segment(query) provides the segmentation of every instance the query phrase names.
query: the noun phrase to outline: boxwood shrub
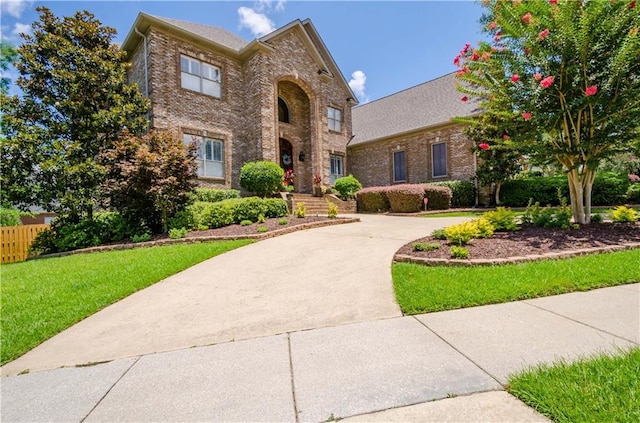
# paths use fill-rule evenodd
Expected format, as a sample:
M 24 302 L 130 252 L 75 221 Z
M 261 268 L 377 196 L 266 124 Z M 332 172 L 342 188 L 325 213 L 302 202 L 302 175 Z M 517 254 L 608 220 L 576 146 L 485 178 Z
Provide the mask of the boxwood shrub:
M 452 194 L 451 207 L 458 208 L 464 208 L 473 207 L 475 204 L 475 200 L 476 192 L 474 182 L 466 180 L 457 180 L 453 181 L 432 182 L 427 184 L 430 185 L 450 187 Z
M 412 213 L 419 212 L 422 206 L 424 195 L 424 190 L 421 185 L 415 184 L 403 184 L 399 185 L 391 186 L 386 189 L 386 194 L 389 201 L 391 211 L 395 213 Z
M 450 188 L 446 186 L 441 186 L 429 184 L 422 185 L 424 191 L 424 195 L 428 200 L 428 210 L 445 210 L 451 208 L 452 196 L 452 192 Z
M 338 191 L 340 198 L 344 200 L 352 199 L 357 191 L 362 189 L 361 183 L 352 175 L 347 175 L 349 176 L 341 177 L 335 180 L 334 187 L 336 191 Z
M 357 191 L 355 195 L 357 204 L 357 210 L 360 212 L 371 212 L 376 213 L 389 211 L 390 207 L 389 201 L 387 195 L 387 187 L 369 187 Z
M 196 202 L 188 206 L 185 211 L 178 214 L 171 224 L 174 228 L 184 227 L 197 230 L 212 229 L 229 225 L 234 223 L 238 224 L 246 220 L 253 222 L 257 222 L 260 216 L 271 218 L 276 218 L 286 216 L 288 212 L 286 203 L 283 199 L 272 198 L 264 199 L 257 197 L 249 197 L 247 198 L 233 198 L 213 203 L 207 202 Z
M 193 189 L 195 190 L 189 195 L 193 202 L 197 201 L 210 202 L 217 202 L 233 198 L 240 198 L 240 191 L 233 189 L 215 189 L 203 187 Z

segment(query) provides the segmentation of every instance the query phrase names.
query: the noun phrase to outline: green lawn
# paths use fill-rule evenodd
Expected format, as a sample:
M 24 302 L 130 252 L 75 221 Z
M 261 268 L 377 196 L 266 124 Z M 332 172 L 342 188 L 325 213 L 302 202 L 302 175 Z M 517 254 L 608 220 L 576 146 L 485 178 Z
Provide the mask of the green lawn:
M 0 282 L 1 296 L 0 322 L 2 330 L 0 336 L 1 347 L 0 364 L 13 360 L 54 335 L 107 306 L 133 293 L 209 258 L 253 242 L 248 240 L 184 244 L 86 254 L 81 254 L 2 265 Z
M 415 264 L 397 263 L 392 266 L 393 281 L 396 297 L 401 308 L 406 314 L 417 314 L 519 300 L 630 283 L 640 282 L 640 249 L 593 255 L 560 260 L 551 260 L 520 264 L 482 267 L 424 266 Z
M 561 362 L 551 366 L 545 365 L 522 372 L 510 378 L 508 391 L 536 410 L 556 422 L 640 422 L 640 348 L 636 347 L 617 356 L 606 355 L 569 364 Z

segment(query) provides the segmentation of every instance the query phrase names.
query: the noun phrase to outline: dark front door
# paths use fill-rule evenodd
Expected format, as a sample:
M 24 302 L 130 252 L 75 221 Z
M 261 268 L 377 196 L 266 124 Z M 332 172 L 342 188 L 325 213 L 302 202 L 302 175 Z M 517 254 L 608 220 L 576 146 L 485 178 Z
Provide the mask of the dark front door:
M 280 157 L 280 166 L 286 171 L 284 172 L 291 170 L 293 173 L 293 149 L 291 143 L 286 140 L 281 138 L 279 141 Z

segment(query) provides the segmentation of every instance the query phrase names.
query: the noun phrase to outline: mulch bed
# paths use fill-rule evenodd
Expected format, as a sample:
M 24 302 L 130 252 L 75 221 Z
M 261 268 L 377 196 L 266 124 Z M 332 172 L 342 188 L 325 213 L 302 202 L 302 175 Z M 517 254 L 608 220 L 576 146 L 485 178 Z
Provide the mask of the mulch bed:
M 258 227 L 267 227 L 269 232 L 319 222 L 329 222 L 337 220 L 326 217 L 318 216 L 308 216 L 303 218 L 299 218 L 294 216 L 288 216 L 284 218 L 288 222 L 285 224 L 279 224 L 280 218 L 269 218 L 263 223 L 254 223 L 250 225 L 244 226 L 236 224 L 214 229 L 210 229 L 202 231 L 194 231 L 190 232 L 185 236 L 188 238 L 211 237 L 230 237 L 259 235 Z
M 474 239 L 466 247 L 469 252 L 468 259 L 480 259 L 489 260 L 564 252 L 632 243 L 640 243 L 640 222 L 634 223 L 605 223 L 585 225 L 577 229 L 563 230 L 537 227 L 532 225 L 523 225 L 520 231 L 512 232 L 496 232 L 493 237 L 485 239 Z M 439 259 L 451 259 L 449 244 L 446 240 L 439 240 L 430 236 L 418 239 L 401 247 L 397 254 L 418 258 Z M 414 251 L 412 246 L 413 242 L 435 243 L 441 245 L 439 249 L 426 252 Z

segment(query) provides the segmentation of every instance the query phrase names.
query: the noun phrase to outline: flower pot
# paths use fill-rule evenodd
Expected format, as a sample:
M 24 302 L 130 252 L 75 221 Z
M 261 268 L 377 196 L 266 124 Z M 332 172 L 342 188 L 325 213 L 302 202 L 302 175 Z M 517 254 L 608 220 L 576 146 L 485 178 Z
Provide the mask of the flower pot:
M 322 187 L 320 186 L 314 186 L 313 189 L 313 196 L 316 197 L 321 197 L 323 196 L 322 191 Z

